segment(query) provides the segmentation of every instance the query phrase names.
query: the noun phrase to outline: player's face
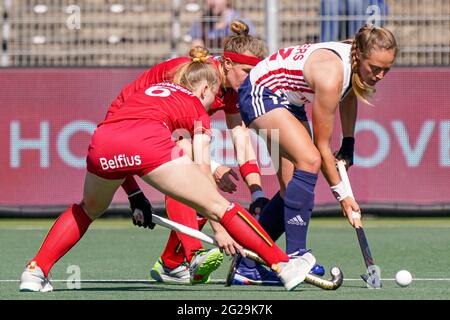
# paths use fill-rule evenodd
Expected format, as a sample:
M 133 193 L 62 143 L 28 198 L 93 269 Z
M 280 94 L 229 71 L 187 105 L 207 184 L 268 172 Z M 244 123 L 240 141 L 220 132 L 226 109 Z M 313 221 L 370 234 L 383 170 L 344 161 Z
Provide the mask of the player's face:
M 196 89 L 198 90 L 194 90 L 194 94 L 198 97 L 207 111 L 209 111 L 211 107 L 215 100 L 216 95 L 219 89 L 220 84 L 218 80 L 214 85 L 207 84 L 206 80 Z
M 394 62 L 395 58 L 395 54 L 394 50 L 380 50 L 374 49 L 371 53 L 368 58 L 361 58 L 360 61 L 359 74 L 363 82 L 370 86 L 374 86 L 388 73 L 392 66 Z
M 239 87 L 244 81 L 253 67 L 254 66 L 243 64 L 232 64 L 232 65 L 228 72 L 226 76 L 226 79 L 227 87 L 231 87 L 236 93 Z

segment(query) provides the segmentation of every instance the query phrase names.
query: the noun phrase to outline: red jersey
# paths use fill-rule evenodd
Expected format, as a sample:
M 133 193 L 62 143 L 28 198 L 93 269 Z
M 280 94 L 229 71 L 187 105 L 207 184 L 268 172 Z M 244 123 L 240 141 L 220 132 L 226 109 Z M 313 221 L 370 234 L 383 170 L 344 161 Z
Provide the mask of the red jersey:
M 201 102 L 192 92 L 181 86 L 170 83 L 158 83 L 142 89 L 127 97 L 124 103 L 113 113 L 108 116 L 99 126 L 110 123 L 113 123 L 125 120 L 152 119 L 162 122 L 172 133 L 178 129 L 185 129 L 192 135 L 198 132 L 210 134 L 211 125 L 209 116 Z
M 125 86 L 109 107 L 106 118 L 117 111 L 128 98 L 138 91 L 147 88 L 153 84 L 164 82 L 171 82 L 179 66 L 192 60 L 188 57 L 180 57 L 178 58 L 171 59 L 156 65 L 146 71 L 137 79 L 133 82 Z M 209 112 L 210 116 L 219 110 L 224 110 L 225 113 L 232 114 L 240 113 L 237 107 L 237 93 L 232 89 L 223 89 L 221 88 L 216 96 L 216 99 Z M 210 59 L 218 69 L 219 64 L 219 60 L 215 57 Z

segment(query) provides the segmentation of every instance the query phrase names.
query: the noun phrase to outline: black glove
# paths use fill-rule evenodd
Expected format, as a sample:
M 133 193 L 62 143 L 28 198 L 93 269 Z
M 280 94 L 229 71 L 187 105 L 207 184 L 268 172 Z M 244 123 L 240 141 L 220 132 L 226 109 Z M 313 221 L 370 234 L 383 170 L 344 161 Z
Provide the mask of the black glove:
M 354 137 L 344 137 L 340 148 L 338 152 L 334 156 L 339 160 L 345 160 L 346 164 L 347 169 L 348 168 L 353 165 L 354 151 L 354 147 L 355 141 Z
M 142 191 L 139 191 L 134 193 L 128 197 L 130 203 L 130 207 L 132 212 L 132 220 L 134 225 L 141 227 L 153 229 L 155 225 L 152 220 L 153 209 L 149 201 L 145 196 Z
M 261 198 L 257 198 L 254 202 L 252 202 L 249 208 L 249 211 L 253 216 L 261 214 L 264 208 L 270 200 L 264 197 L 259 197 Z M 259 213 L 256 213 L 256 210 L 259 209 Z

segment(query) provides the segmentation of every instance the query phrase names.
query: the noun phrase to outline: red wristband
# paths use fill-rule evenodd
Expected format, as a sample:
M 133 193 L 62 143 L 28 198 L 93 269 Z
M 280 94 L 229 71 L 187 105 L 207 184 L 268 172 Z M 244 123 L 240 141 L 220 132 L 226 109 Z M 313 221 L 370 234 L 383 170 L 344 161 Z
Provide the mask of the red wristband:
M 246 176 L 252 173 L 256 173 L 260 174 L 260 170 L 256 160 L 249 160 L 240 166 L 239 168 L 241 176 L 245 179 Z

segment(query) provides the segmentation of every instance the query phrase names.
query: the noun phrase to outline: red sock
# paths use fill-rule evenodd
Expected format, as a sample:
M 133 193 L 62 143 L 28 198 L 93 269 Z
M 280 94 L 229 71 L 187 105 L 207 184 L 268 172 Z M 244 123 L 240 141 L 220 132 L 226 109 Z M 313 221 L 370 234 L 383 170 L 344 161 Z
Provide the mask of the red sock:
M 165 265 L 169 268 L 175 268 L 181 264 L 186 259 L 189 263 L 196 250 L 203 249 L 202 243 L 198 240 L 182 233 L 171 231 L 167 245 L 161 257 Z M 166 211 L 168 216 L 171 220 L 197 230 L 200 224 L 197 220 L 197 215 L 195 210 L 171 198 L 166 197 Z
M 32 261 L 36 261 L 37 265 L 41 268 L 46 278 L 53 265 L 73 247 L 81 238 L 88 228 L 92 221 L 78 204 L 74 204 L 62 213 L 53 225 L 46 237 L 39 251 L 36 256 Z
M 255 252 L 271 266 L 274 264 L 281 262 L 285 262 L 289 260 L 287 254 L 278 247 L 260 225 L 255 218 L 237 203 L 233 203 L 224 214 L 220 222 L 230 235 L 240 244 L 245 248 Z
M 129 195 L 136 191 L 140 189 L 140 188 L 133 176 L 127 176 L 122 184 L 122 188 L 123 188 L 127 195 Z

